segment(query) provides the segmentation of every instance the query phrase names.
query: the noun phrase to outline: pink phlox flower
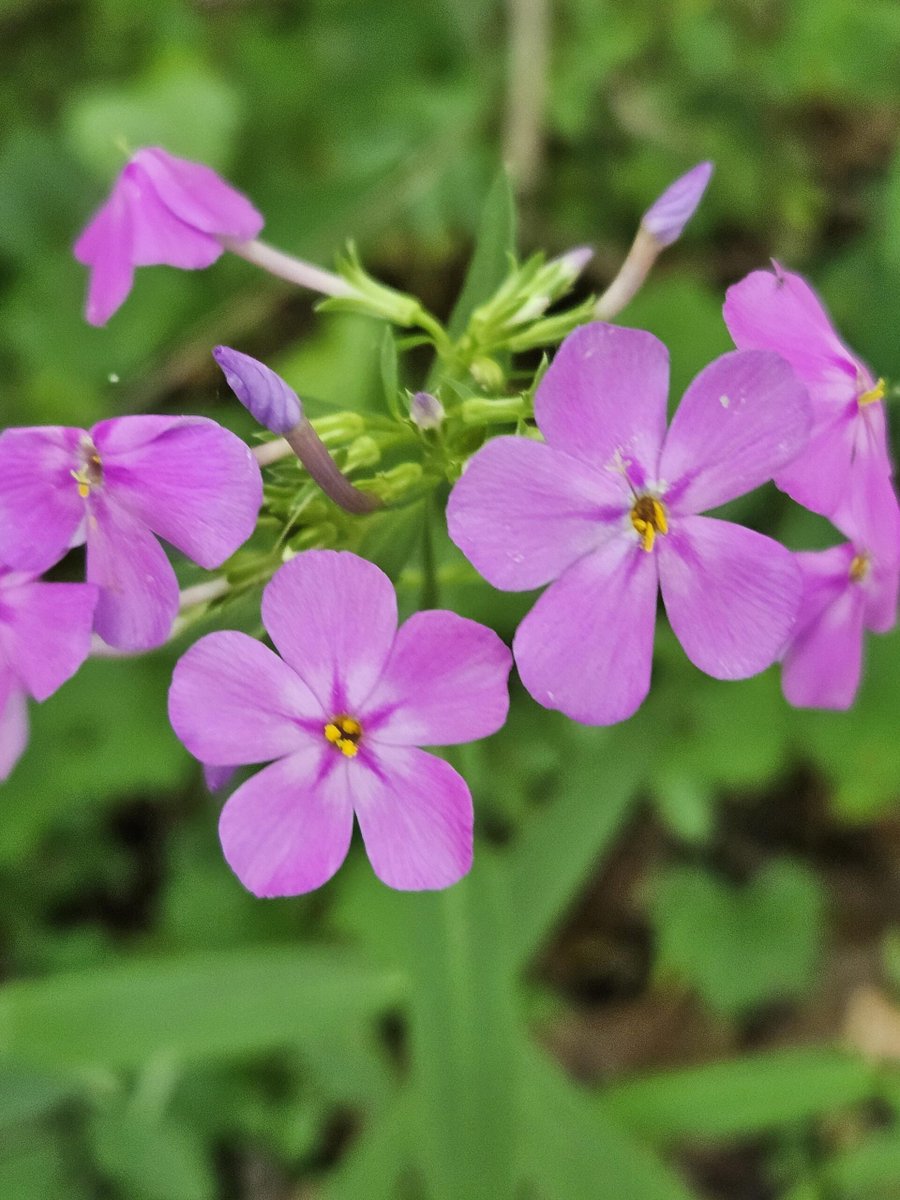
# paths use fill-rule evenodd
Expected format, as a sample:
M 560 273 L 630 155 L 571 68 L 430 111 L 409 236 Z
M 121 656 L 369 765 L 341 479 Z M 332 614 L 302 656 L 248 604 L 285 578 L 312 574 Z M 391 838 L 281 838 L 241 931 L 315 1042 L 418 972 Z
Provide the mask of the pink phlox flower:
M 50 583 L 38 581 L 32 573 L 16 572 L 0 565 L 0 781 L 7 778 L 24 750 L 28 736 L 27 697 L 43 702 L 77 671 L 89 653 L 94 610 L 97 600 L 97 589 L 90 584 Z
M 554 581 L 520 625 L 512 647 L 523 684 L 538 702 L 588 724 L 612 724 L 633 714 L 649 689 L 658 585 L 674 632 L 694 665 L 716 678 L 739 679 L 761 671 L 779 656 L 791 631 L 800 598 L 800 572 L 790 553 L 775 541 L 730 522 L 696 515 L 737 497 L 765 482 L 803 446 L 811 425 L 806 394 L 788 365 L 775 354 L 757 351 L 731 352 L 714 361 L 691 383 L 667 433 L 665 420 L 670 365 L 666 348 L 650 333 L 594 322 L 567 337 L 535 393 L 535 415 L 544 443 L 519 437 L 496 437 L 475 454 L 450 496 L 448 515 L 450 537 L 489 582 L 505 590 L 527 590 Z
M 281 567 L 263 591 L 262 620 L 281 657 L 255 639 L 237 631 L 214 632 L 200 639 L 177 663 L 169 696 L 169 716 L 175 731 L 191 753 L 207 766 L 270 763 L 232 792 L 221 814 L 220 834 L 225 857 L 245 887 L 259 896 L 297 895 L 321 886 L 336 872 L 348 852 L 355 813 L 374 872 L 386 885 L 406 891 L 448 887 L 468 871 L 472 860 L 472 801 L 466 783 L 447 762 L 417 748 L 421 745 L 451 745 L 487 736 L 504 724 L 508 706 L 507 679 L 512 656 L 494 631 L 447 611 L 418 612 L 397 629 L 396 597 L 390 580 L 374 565 L 348 552 L 307 551 Z
M 794 706 L 846 710 L 854 701 L 860 682 L 863 658 L 864 630 L 882 634 L 895 627 L 900 579 L 900 558 L 875 552 L 861 529 L 846 525 L 841 529 L 851 540 L 823 551 L 797 553 L 796 558 L 803 574 L 803 596 L 799 616 L 783 661 L 782 686 L 786 698 Z
M 103 325 L 129 295 L 136 266 L 164 264 L 189 270 L 210 266 L 223 253 L 222 236 L 244 241 L 257 237 L 265 222 L 249 200 L 208 167 L 172 155 L 160 148 L 147 148 L 135 152 L 118 177 L 108 200 L 96 213 L 74 245 L 75 258 L 92 269 L 85 314 L 89 324 Z
M 870 530 L 869 541 L 883 553 L 900 553 L 900 516 L 891 480 L 892 470 L 886 435 L 883 380 L 876 380 L 867 365 L 846 346 L 837 333 L 820 298 L 801 276 L 784 270 L 776 263 L 773 271 L 755 271 L 728 290 L 723 312 L 731 335 L 739 349 L 772 349 L 788 361 L 807 388 L 812 406 L 813 427 L 809 443 L 795 461 L 785 465 L 774 477 L 777 485 L 804 506 L 835 520 L 838 525 L 863 523 Z
M 132 650 L 152 647 L 166 640 L 178 608 L 178 582 L 156 533 L 207 570 L 218 566 L 252 534 L 263 494 L 259 469 L 246 444 L 209 418 L 138 415 L 104 420 L 89 430 L 67 427 L 12 428 L 0 433 L 0 559 L 17 569 L 40 573 L 59 561 L 71 547 L 86 543 L 88 580 L 99 588 L 95 629 L 109 645 Z

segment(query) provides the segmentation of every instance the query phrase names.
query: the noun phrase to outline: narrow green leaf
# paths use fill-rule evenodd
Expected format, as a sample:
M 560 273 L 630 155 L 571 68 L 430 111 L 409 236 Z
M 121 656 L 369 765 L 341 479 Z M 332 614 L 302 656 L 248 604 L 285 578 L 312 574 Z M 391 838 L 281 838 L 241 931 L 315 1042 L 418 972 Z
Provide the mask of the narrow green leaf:
M 111 1110 L 96 1114 L 90 1122 L 88 1133 L 94 1156 L 103 1173 L 120 1185 L 127 1196 L 142 1200 L 213 1200 L 218 1190 L 202 1139 L 195 1131 L 169 1122 L 151 1120 L 137 1113 Z
M 484 206 L 475 249 L 462 290 L 449 320 L 448 329 L 451 338 L 458 338 L 463 333 L 473 311 L 493 294 L 509 272 L 510 256 L 516 253 L 516 219 L 514 195 L 506 172 L 502 169 L 495 179 Z
M 385 324 L 381 345 L 380 362 L 381 379 L 387 407 L 392 416 L 400 422 L 406 415 L 401 410 L 398 397 L 399 383 L 399 366 L 397 345 L 393 329 L 389 324 Z
M 674 1173 L 613 1116 L 595 1107 L 589 1095 L 580 1093 L 555 1066 L 536 1052 L 526 1055 L 527 1069 L 524 1103 L 523 1148 L 525 1172 L 539 1187 L 539 1194 L 552 1200 L 597 1200 L 600 1196 L 624 1200 L 691 1200 L 692 1194 Z
M 808 1120 L 817 1115 L 856 1104 L 878 1094 L 876 1069 L 860 1059 L 832 1049 L 819 1047 L 774 1052 L 662 1074 L 656 1074 L 615 1085 L 604 1093 L 599 1106 L 641 1134 L 660 1141 L 686 1137 L 718 1138 L 756 1134 L 783 1124 Z
M 0 1050 L 11 1058 L 63 1067 L 105 1066 L 121 1068 L 138 1066 L 163 1056 L 176 1061 L 238 1056 L 281 1045 L 301 1044 L 348 1021 L 367 1019 L 399 1001 L 405 991 L 401 974 L 373 968 L 348 951 L 321 948 L 272 946 L 176 959 L 143 959 L 112 968 L 9 984 L 0 993 Z
M 397 1200 L 397 1179 L 405 1167 L 408 1155 L 408 1131 L 410 1119 L 410 1098 L 407 1092 L 390 1110 L 376 1119 L 373 1127 L 364 1127 L 358 1141 L 349 1151 L 336 1170 L 330 1175 L 322 1193 L 322 1200 L 358 1200 L 361 1196 L 368 1200 Z

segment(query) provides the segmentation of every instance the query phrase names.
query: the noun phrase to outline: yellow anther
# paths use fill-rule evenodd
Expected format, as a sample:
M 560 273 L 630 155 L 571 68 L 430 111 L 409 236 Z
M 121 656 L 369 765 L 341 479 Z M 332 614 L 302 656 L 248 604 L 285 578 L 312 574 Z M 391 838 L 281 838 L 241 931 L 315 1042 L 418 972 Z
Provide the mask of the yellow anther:
M 325 739 L 341 752 L 345 757 L 352 758 L 358 754 L 358 743 L 362 733 L 362 727 L 356 719 L 342 714 L 324 725 L 323 732 Z
M 884 378 L 879 378 L 876 384 L 870 389 L 861 393 L 858 397 L 858 405 L 863 406 L 880 401 L 884 398 L 886 390 L 886 384 Z
M 860 582 L 864 580 L 869 572 L 871 564 L 871 556 L 865 553 L 855 555 L 851 562 L 849 570 L 849 578 L 854 582 Z
M 667 534 L 668 530 L 666 512 L 662 503 L 654 497 L 647 495 L 643 495 L 638 498 L 632 508 L 630 516 L 633 527 L 640 536 L 643 550 L 647 552 L 652 551 L 657 534 Z

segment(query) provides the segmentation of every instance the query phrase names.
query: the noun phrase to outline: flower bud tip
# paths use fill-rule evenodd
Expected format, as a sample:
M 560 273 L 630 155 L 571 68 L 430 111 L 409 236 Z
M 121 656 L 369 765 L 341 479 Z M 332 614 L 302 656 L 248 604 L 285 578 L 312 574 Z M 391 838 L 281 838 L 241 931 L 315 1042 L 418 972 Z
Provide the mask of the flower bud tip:
M 259 423 L 273 433 L 284 434 L 295 428 L 303 419 L 302 406 L 296 394 L 280 376 L 255 358 L 226 346 L 216 346 L 213 351 L 213 356 L 225 375 L 226 381 L 238 399 Z

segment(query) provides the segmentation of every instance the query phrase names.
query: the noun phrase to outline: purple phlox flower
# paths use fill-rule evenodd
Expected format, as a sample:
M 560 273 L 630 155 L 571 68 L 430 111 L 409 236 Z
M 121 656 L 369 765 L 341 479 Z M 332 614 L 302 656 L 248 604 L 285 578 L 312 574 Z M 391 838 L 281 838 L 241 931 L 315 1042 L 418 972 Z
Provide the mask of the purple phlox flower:
M 90 584 L 48 583 L 38 581 L 32 573 L 16 572 L 0 565 L 0 781 L 7 778 L 24 750 L 28 736 L 27 696 L 43 702 L 77 671 L 89 653 L 94 610 L 97 600 L 97 589 Z
M 776 474 L 775 483 L 799 503 L 836 521 L 837 525 L 862 523 L 868 530 L 868 541 L 882 553 L 900 554 L 900 516 L 891 480 L 892 471 L 887 442 L 883 398 L 885 381 L 875 379 L 869 369 L 839 338 L 819 297 L 801 276 L 784 270 L 776 263 L 773 271 L 756 271 L 728 289 L 723 315 L 735 344 L 742 349 L 769 349 L 785 357 L 809 391 L 814 425 L 808 445 L 800 455 Z
M 852 703 L 858 689 L 862 670 L 864 630 L 881 633 L 891 630 L 896 622 L 900 561 L 897 556 L 884 556 L 871 549 L 863 530 L 846 525 L 842 530 L 851 540 L 823 551 L 797 553 L 796 558 L 803 574 L 803 595 L 798 619 L 783 661 L 782 686 L 786 699 L 795 706 L 846 710 Z
M 699 205 L 713 172 L 713 162 L 705 161 L 698 164 L 676 180 L 665 190 L 643 216 L 641 224 L 656 240 L 663 247 L 669 246 L 678 239 Z
M 249 411 L 256 421 L 271 432 L 282 435 L 294 429 L 303 419 L 303 410 L 298 396 L 279 375 L 257 359 L 221 344 L 213 349 L 213 356 L 223 372 L 229 386 L 243 406 Z
M 108 200 L 93 217 L 73 247 L 76 259 L 92 268 L 85 315 L 89 323 L 102 326 L 127 298 L 132 286 L 135 266 L 164 264 L 185 269 L 207 268 L 223 253 L 222 236 L 244 241 L 255 238 L 265 224 L 262 217 L 247 199 L 210 168 L 170 154 L 158 147 L 141 149 L 133 155 L 118 177 Z
M 17 569 L 39 573 L 53 566 L 71 547 L 86 543 L 88 581 L 100 588 L 94 627 L 107 644 L 124 649 L 146 649 L 166 640 L 178 608 L 178 582 L 156 534 L 208 570 L 218 566 L 252 534 L 262 497 L 260 470 L 246 444 L 209 418 L 138 415 L 104 420 L 89 430 L 67 427 L 12 428 L 0 433 L 0 559 Z
M 242 883 L 259 897 L 303 894 L 325 883 L 347 856 L 355 812 L 373 869 L 384 883 L 401 890 L 437 889 L 453 884 L 470 869 L 472 855 L 472 802 L 466 782 L 444 761 L 418 748 L 421 744 L 450 745 L 486 736 L 503 725 L 508 708 L 507 679 L 512 655 L 493 631 L 448 611 L 419 612 L 397 629 L 396 597 L 389 579 L 374 565 L 347 552 L 307 551 L 280 568 L 262 594 L 262 620 L 281 657 L 244 633 L 225 631 L 203 636 L 177 663 L 168 701 L 172 726 L 189 751 L 206 764 L 271 763 L 236 789 L 222 810 L 220 834 L 225 856 Z
M 729 522 L 698 515 L 761 485 L 804 444 L 810 423 L 806 394 L 785 361 L 767 352 L 731 352 L 714 361 L 691 383 L 667 433 L 666 418 L 669 366 L 667 349 L 650 333 L 593 322 L 567 337 L 536 391 L 534 413 L 545 443 L 518 437 L 496 437 L 475 454 L 449 498 L 449 536 L 490 583 L 505 590 L 527 590 L 554 581 L 520 625 L 512 647 L 523 684 L 538 702 L 588 724 L 610 724 L 632 715 L 649 689 L 658 584 L 674 631 L 692 663 L 716 678 L 737 679 L 758 673 L 778 657 L 790 634 L 800 598 L 800 573 L 791 553 L 771 539 Z

